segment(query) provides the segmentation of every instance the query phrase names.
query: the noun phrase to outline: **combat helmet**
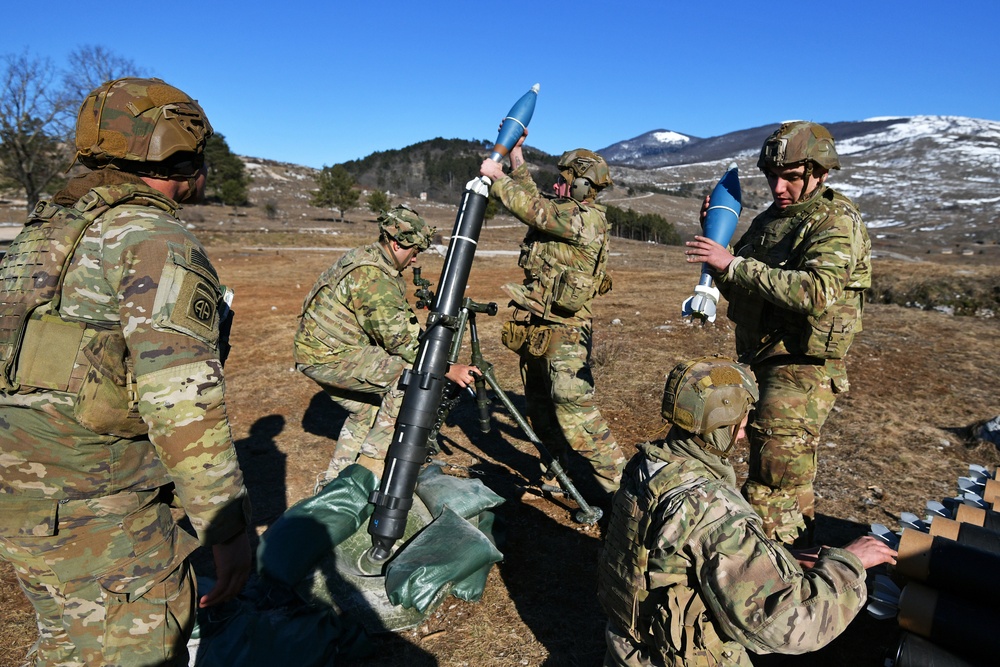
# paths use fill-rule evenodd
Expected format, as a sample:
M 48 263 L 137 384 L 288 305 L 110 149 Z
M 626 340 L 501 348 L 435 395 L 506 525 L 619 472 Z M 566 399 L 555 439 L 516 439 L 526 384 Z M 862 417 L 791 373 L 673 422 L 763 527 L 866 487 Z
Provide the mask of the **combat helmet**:
M 79 110 L 76 129 L 76 159 L 91 169 L 113 168 L 137 174 L 165 178 L 194 176 L 200 170 L 204 161 L 205 145 L 213 130 L 203 110 L 198 103 L 184 92 L 156 78 L 124 78 L 104 83 L 86 96 Z
M 803 163 L 813 162 L 828 171 L 841 168 L 833 137 L 825 127 L 816 123 L 804 121 L 794 121 L 782 124 L 763 144 L 757 163 L 758 168 L 764 170 L 770 167 L 785 167 Z
M 579 148 L 563 153 L 558 162 L 558 167 L 563 178 L 570 186 L 570 195 L 572 199 L 579 201 L 596 196 L 596 192 L 608 186 L 613 184 L 608 166 L 603 157 L 587 149 Z
M 759 392 L 750 367 L 719 355 L 710 357 L 703 357 L 678 364 L 667 377 L 662 404 L 662 416 L 676 426 L 695 435 L 704 437 L 721 427 L 739 425 L 759 398 Z
M 405 204 L 401 204 L 380 214 L 377 220 L 382 238 L 394 239 L 403 247 L 416 247 L 422 251 L 427 250 L 437 229 L 428 224 L 416 211 Z

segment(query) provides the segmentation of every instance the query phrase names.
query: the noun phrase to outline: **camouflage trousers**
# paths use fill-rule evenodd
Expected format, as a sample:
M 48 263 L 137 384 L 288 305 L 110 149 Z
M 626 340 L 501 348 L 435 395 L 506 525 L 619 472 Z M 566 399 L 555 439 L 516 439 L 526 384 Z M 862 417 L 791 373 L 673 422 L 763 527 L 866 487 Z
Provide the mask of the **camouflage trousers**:
M 580 492 L 601 502 L 618 488 L 626 460 L 607 423 L 595 405 L 595 387 L 590 365 L 592 336 L 590 327 L 544 325 L 552 330 L 545 350 L 539 355 L 527 344 L 520 349 L 520 369 L 527 408 L 526 415 L 534 431 L 556 459 L 571 463 L 570 455 L 575 454 L 589 463 L 589 484 L 580 484 Z M 567 465 L 567 471 L 572 476 L 573 465 Z
M 58 506 L 58 525 L 54 535 L 0 537 L 0 557 L 12 563 L 23 591 L 34 606 L 40 638 L 35 646 L 34 665 L 148 667 L 188 665 L 187 641 L 193 629 L 197 590 L 186 557 L 198 545 L 195 539 L 176 527 L 168 505 L 157 501 L 157 491 L 118 494 L 100 499 L 61 501 Z
M 381 394 L 369 395 L 327 390 L 327 393 L 333 401 L 347 411 L 348 415 L 339 433 L 332 457 L 325 475 L 329 479 L 336 477 L 342 469 L 358 461 L 361 456 L 383 462 L 391 443 L 405 390 L 393 387 Z
M 393 435 L 404 392 L 398 385 L 401 367 L 408 366 L 400 358 L 389 355 L 382 349 L 373 346 L 346 353 L 334 363 L 315 365 L 297 365 L 298 369 L 319 384 L 333 401 L 347 412 L 347 417 L 341 429 L 328 467 L 322 477 L 324 482 L 334 478 L 347 466 L 357 462 L 362 456 L 379 461 L 384 460 Z
M 752 421 L 747 429 L 750 451 L 748 478 L 742 489 L 743 495 L 762 519 L 765 532 L 769 537 L 790 545 L 802 546 L 811 541 L 815 512 L 815 498 L 813 486 L 817 471 L 817 447 L 820 431 L 835 403 L 837 395 L 849 389 L 844 360 L 828 360 L 820 363 L 765 363 L 753 367 L 761 393 Z

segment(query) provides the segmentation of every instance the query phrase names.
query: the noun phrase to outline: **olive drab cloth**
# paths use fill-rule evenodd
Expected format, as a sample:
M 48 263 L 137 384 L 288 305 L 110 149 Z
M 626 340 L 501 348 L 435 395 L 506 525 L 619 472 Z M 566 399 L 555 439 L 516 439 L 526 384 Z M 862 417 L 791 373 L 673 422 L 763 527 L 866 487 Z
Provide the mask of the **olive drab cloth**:
M 599 568 L 599 599 L 608 616 L 606 665 L 625 667 L 664 665 L 671 667 L 751 666 L 748 650 L 761 655 L 772 652 L 798 654 L 820 649 L 841 634 L 863 607 L 867 596 L 864 567 L 858 558 L 844 549 L 823 548 L 814 567 L 804 571 L 789 551 L 764 535 L 760 519 L 728 479 L 736 479 L 726 460 L 703 453 L 706 462 L 686 454 L 701 450 L 692 440 L 671 451 L 657 443 L 644 443 L 625 469 L 620 490 L 615 495 Z M 684 432 L 675 428 L 667 438 L 676 437 Z
M 823 185 L 805 201 L 780 209 L 774 204 L 754 219 L 746 233 L 732 246 L 737 257 L 716 283 L 729 303 L 728 316 L 736 325 L 736 347 L 740 360 L 751 365 L 761 388 L 756 417 L 748 430 L 751 449 L 751 467 L 744 493 L 763 518 L 768 534 L 789 543 L 806 534 L 814 514 L 812 485 L 816 472 L 816 439 L 838 395 L 849 389 L 844 359 L 856 333 L 862 331 L 864 292 L 871 284 L 871 242 L 859 212 L 850 200 Z
M 184 638 L 191 630 L 194 586 L 185 558 L 199 544 L 214 545 L 228 540 L 247 528 L 249 506 L 228 423 L 219 342 L 218 306 L 224 290 L 203 248 L 175 217 L 177 204 L 129 175 L 106 175 L 109 185 L 87 190 L 79 182 L 100 184 L 103 174 L 90 173 L 57 195 L 67 206 L 79 198 L 78 211 L 92 205 L 107 209 L 83 230 L 77 245 L 62 254 L 66 261 L 35 264 L 46 253 L 36 242 L 38 229 L 60 224 L 67 216 L 47 204 L 45 218 L 31 218 L 0 266 L 0 311 L 16 310 L 35 284 L 36 269 L 54 276 L 65 270 L 58 296 L 29 313 L 21 343 L 3 346 L 4 354 L 15 354 L 17 386 L 0 393 L 0 554 L 12 564 L 38 616 L 40 636 L 37 659 L 45 664 L 118 664 L 122 655 L 162 659 L 183 651 Z M 173 514 L 182 505 L 199 540 L 178 528 Z
M 320 276 L 305 300 L 294 344 L 296 368 L 318 383 L 334 401 L 346 409 L 349 415 L 339 435 L 328 473 L 331 478 L 341 469 L 356 461 L 359 454 L 378 460 L 384 459 L 393 434 L 403 392 L 397 385 L 403 370 L 411 366 L 418 351 L 420 330 L 417 317 L 406 299 L 404 279 L 380 244 L 375 243 L 351 250 Z
M 503 286 L 515 306 L 515 321 L 507 329 L 516 332 L 521 326 L 531 329 L 513 337 L 524 342 L 514 350 L 519 353 L 528 417 L 534 430 L 555 457 L 562 459 L 570 448 L 589 462 L 595 486 L 594 494 L 581 490 L 586 495 L 606 495 L 616 489 L 626 460 L 596 404 L 590 362 L 592 343 L 592 300 L 610 289 L 610 278 L 606 273 L 610 234 L 604 207 L 591 201 L 577 202 L 571 199 L 547 199 L 540 194 L 525 163 L 491 186 L 491 194 L 501 200 L 508 210 L 529 227 L 521 247 L 519 265 L 526 275 L 522 283 Z

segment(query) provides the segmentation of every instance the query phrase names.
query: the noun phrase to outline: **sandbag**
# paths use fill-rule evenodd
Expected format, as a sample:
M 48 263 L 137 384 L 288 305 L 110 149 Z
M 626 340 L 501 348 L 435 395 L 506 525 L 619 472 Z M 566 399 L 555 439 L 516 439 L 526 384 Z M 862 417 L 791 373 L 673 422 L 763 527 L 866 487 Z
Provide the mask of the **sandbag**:
M 458 583 L 474 576 L 484 568 L 502 560 L 503 556 L 484 533 L 446 506 L 438 518 L 413 538 L 386 566 L 385 587 L 391 604 L 426 612 Z
M 487 487 L 481 480 L 454 477 L 443 473 L 440 465 L 433 464 L 425 467 L 418 475 L 416 492 L 435 518 L 439 517 L 446 505 L 454 512 L 463 518 L 470 519 L 484 511 L 500 505 L 505 500 Z
M 316 495 L 301 501 L 290 508 L 261 536 L 257 554 L 257 570 L 262 577 L 293 587 L 306 578 L 315 568 L 318 562 L 332 552 L 336 546 L 356 533 L 371 515 L 373 508 L 368 502 L 369 495 L 377 488 L 378 480 L 372 472 L 362 466 L 354 464 L 346 468 Z
M 493 566 L 493 562 L 488 562 L 478 570 L 464 579 L 455 583 L 451 591 L 451 595 L 468 602 L 475 602 L 480 600 L 484 592 L 488 576 Z M 477 529 L 485 535 L 495 547 L 497 541 L 493 533 L 494 525 L 494 516 L 492 512 L 486 511 L 475 517 L 474 523 Z

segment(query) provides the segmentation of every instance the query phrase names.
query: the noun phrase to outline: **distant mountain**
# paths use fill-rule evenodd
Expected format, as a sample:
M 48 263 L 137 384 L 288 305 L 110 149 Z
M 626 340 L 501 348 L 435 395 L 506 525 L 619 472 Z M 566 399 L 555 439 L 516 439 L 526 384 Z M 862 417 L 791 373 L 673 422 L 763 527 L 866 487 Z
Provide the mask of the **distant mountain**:
M 824 123 L 834 136 L 844 169 L 832 173 L 827 183 L 857 201 L 877 249 L 912 256 L 921 253 L 959 252 L 1000 256 L 1000 122 L 948 116 L 916 116 Z M 704 139 L 666 130 L 656 130 L 599 150 L 611 164 L 615 187 L 601 194 L 604 202 L 639 212 L 663 215 L 684 234 L 696 232 L 699 203 L 733 160 L 740 168 L 744 210 L 741 226 L 772 202 L 766 181 L 755 166 L 764 139 L 777 127 L 777 123 Z M 492 142 L 437 138 L 396 150 L 383 151 L 344 164 L 362 188 L 390 190 L 397 199 L 411 199 L 426 192 L 428 200 L 457 205 L 466 182 L 474 177 Z M 315 188 L 315 170 L 244 158 L 255 179 L 251 191 L 263 201 L 289 190 L 299 199 L 308 201 L 308 190 Z M 542 191 L 549 190 L 556 177 L 555 157 L 526 146 L 528 162 Z
M 380 189 L 413 195 L 425 193 L 429 199 L 445 201 L 458 198 L 469 180 L 479 175 L 479 168 L 482 161 L 492 147 L 494 142 L 436 138 L 402 148 L 376 152 L 364 158 L 343 163 L 345 168 L 360 186 L 369 189 Z M 537 165 L 555 165 L 555 159 L 544 153 L 525 147 L 526 158 Z M 553 182 L 556 173 L 553 167 L 551 171 Z
M 843 170 L 832 173 L 827 183 L 857 201 L 873 237 L 888 241 L 918 234 L 927 247 L 997 245 L 1000 237 L 1000 122 L 952 116 L 918 116 L 893 118 L 875 118 L 862 121 L 823 123 L 834 135 Z M 765 182 L 755 165 L 762 141 L 776 128 L 775 124 L 703 139 L 661 141 L 662 129 L 599 150 L 612 164 L 616 184 L 627 188 L 704 196 L 732 160 L 739 164 L 745 205 L 762 209 L 771 200 Z
M 685 135 L 672 131 L 660 129 L 649 132 L 629 140 L 619 142 L 608 147 L 598 151 L 610 164 L 624 164 L 637 167 L 642 166 L 659 166 L 672 163 L 669 156 L 676 155 L 692 144 L 701 143 L 702 139 Z

